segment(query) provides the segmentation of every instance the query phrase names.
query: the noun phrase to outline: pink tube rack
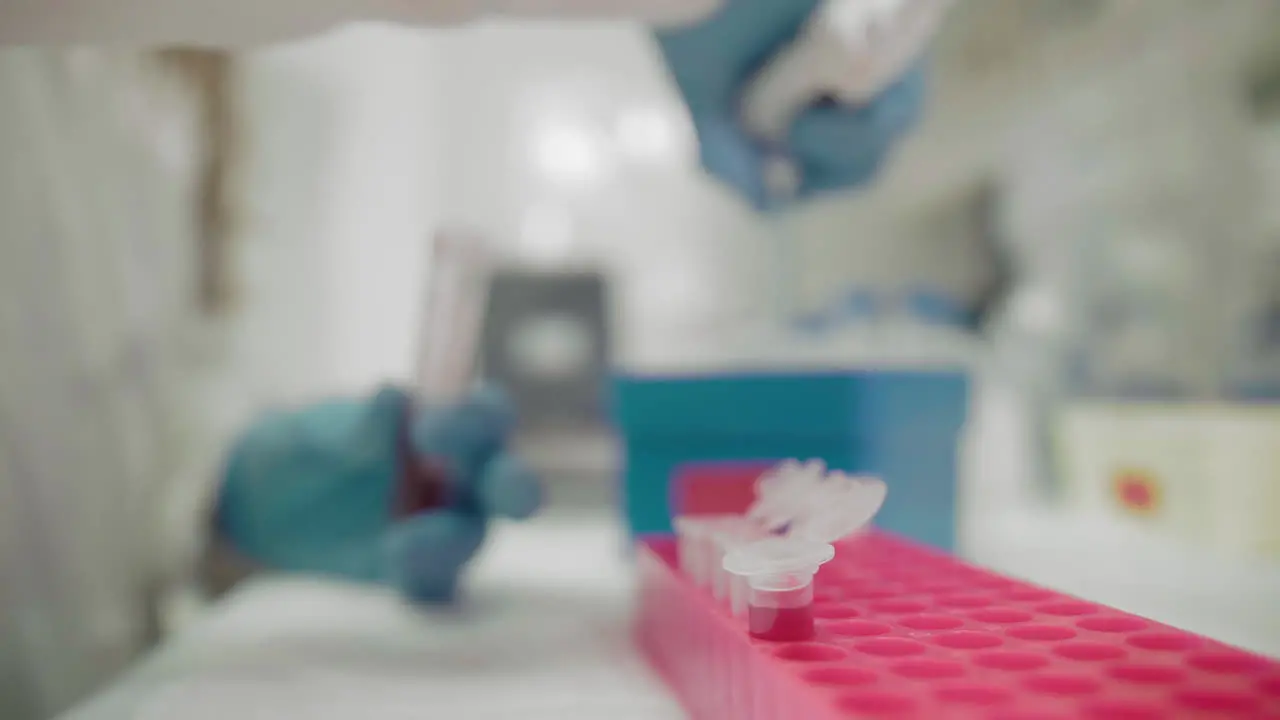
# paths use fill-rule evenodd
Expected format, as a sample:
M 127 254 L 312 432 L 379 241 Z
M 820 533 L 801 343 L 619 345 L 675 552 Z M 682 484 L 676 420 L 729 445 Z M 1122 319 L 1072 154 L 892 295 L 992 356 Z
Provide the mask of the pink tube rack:
M 812 642 L 782 643 L 751 639 L 745 618 L 733 617 L 728 608 L 678 573 L 675 538 L 648 538 L 640 551 L 641 585 L 637 630 L 638 645 L 696 720 L 847 720 L 855 718 L 904 717 L 931 720 L 1050 720 L 1078 718 L 1117 720 L 1220 718 L 1280 719 L 1280 662 L 1109 608 L 983 571 L 949 556 L 879 531 L 837 543 L 837 557 L 815 577 L 816 634 Z

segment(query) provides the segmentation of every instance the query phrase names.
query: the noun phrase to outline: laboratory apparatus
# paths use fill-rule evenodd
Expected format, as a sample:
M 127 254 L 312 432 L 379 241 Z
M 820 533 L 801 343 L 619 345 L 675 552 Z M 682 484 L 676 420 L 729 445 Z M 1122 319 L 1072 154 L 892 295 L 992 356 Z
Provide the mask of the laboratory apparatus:
M 416 408 L 422 406 L 449 407 L 459 402 L 474 385 L 481 333 L 490 284 L 496 262 L 493 252 L 481 237 L 464 233 L 441 232 L 434 239 L 427 270 L 422 325 L 419 332 L 419 353 L 417 367 L 417 393 L 408 410 L 397 440 L 402 470 L 396 501 L 398 516 L 409 516 L 446 505 L 449 501 L 448 471 L 432 458 L 424 458 L 414 452 L 410 435 Z

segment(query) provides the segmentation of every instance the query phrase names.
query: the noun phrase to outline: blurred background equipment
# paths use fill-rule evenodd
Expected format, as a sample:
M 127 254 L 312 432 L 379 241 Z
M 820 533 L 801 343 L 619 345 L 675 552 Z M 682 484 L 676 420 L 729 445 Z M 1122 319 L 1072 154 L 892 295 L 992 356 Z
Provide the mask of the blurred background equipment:
M 601 273 L 587 270 L 563 272 L 513 269 L 497 272 L 491 288 L 482 359 L 486 378 L 502 385 L 520 410 L 518 444 L 539 465 L 547 485 L 550 503 L 561 508 L 584 508 L 597 511 L 612 504 L 613 488 L 604 465 L 591 462 L 591 455 L 611 446 L 607 386 L 611 368 L 611 317 L 607 301 L 608 281 Z
M 521 409 L 521 421 L 531 430 L 538 428 L 578 431 L 597 429 L 607 420 L 603 385 L 610 368 L 606 281 L 599 273 L 559 273 L 508 271 L 496 274 L 490 292 L 490 308 L 485 329 L 483 361 L 486 376 L 502 385 Z

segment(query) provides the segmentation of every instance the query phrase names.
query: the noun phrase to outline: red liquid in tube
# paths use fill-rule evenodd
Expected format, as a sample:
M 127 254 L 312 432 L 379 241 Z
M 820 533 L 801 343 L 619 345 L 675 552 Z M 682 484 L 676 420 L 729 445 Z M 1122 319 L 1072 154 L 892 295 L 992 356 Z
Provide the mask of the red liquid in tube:
M 448 503 L 448 489 L 446 472 L 437 463 L 421 458 L 414 452 L 409 434 L 410 418 L 406 417 L 402 425 L 397 443 L 400 468 L 400 472 L 393 500 L 393 517 L 400 519 L 443 507 Z
M 781 642 L 801 642 L 811 640 L 815 634 L 814 618 L 812 605 L 783 608 L 748 605 L 748 629 L 752 637 L 763 640 Z

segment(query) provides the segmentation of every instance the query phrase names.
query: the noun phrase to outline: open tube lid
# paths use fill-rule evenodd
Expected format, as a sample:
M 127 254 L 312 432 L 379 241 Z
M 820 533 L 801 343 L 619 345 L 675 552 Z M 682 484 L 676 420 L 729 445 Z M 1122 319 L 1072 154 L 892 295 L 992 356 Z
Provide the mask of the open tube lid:
M 757 484 L 757 502 L 748 510 L 748 517 L 762 524 L 774 536 L 733 549 L 724 559 L 724 568 L 731 573 L 745 576 L 785 572 L 813 572 L 834 557 L 834 543 L 863 529 L 875 516 L 887 498 L 887 485 L 878 478 L 850 475 L 839 471 L 827 473 L 821 461 L 804 462 L 788 461 L 762 475 Z

